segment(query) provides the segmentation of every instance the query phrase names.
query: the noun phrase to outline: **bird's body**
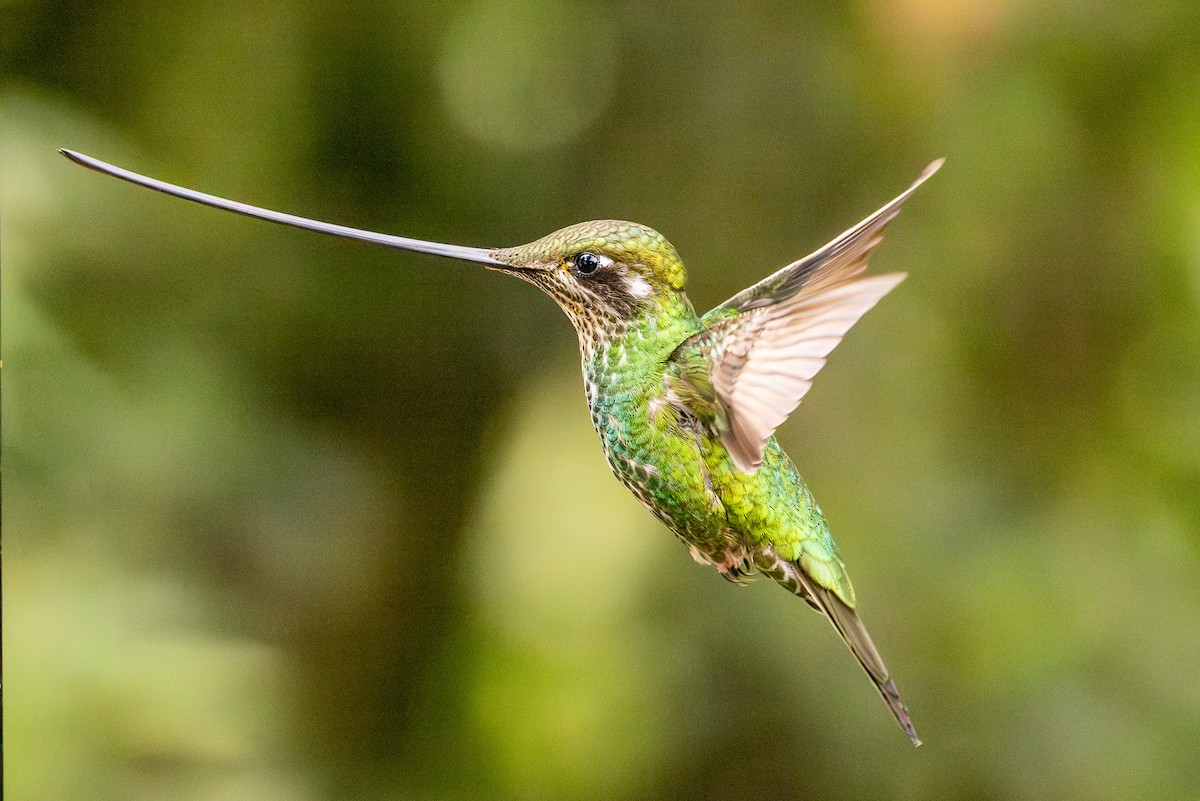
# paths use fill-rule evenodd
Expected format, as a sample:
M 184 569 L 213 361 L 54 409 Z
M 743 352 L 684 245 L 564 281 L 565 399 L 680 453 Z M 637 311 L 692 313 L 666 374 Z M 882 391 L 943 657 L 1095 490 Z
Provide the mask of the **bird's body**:
M 400 248 L 479 262 L 537 285 L 564 309 L 578 333 L 588 408 L 605 455 L 616 477 L 688 547 L 695 560 L 714 566 L 727 580 L 741 582 L 759 570 L 826 615 L 858 660 L 911 740 L 919 744 L 905 705 L 856 611 L 855 593 L 823 515 L 790 458 L 780 449 L 773 432 L 799 403 L 825 359 L 850 327 L 905 276 L 901 274 L 864 276 L 867 259 L 901 204 L 941 163 L 935 161 L 905 193 L 816 252 L 789 265 L 699 317 L 684 292 L 685 272 L 676 250 L 657 232 L 636 223 L 608 220 L 575 224 L 529 244 L 507 249 L 467 248 L 360 231 L 271 212 L 173 186 L 64 150 L 70 158 L 110 174 L 175 195 L 273 221 Z
M 775 427 L 794 409 L 829 352 L 858 318 L 905 276 L 899 275 L 861 277 L 868 256 L 908 192 L 813 255 L 800 260 L 699 317 L 684 291 L 685 271 L 676 250 L 658 233 L 637 223 L 596 221 L 571 226 L 525 246 L 492 252 L 503 262 L 523 265 L 515 274 L 551 295 L 570 317 L 579 337 L 585 392 L 593 424 L 614 475 L 687 546 L 694 560 L 715 567 L 724 578 L 740 583 L 759 570 L 825 614 L 858 659 L 911 741 L 920 744 L 896 686 L 855 610 L 855 594 L 826 520 L 795 466 L 772 435 Z
M 592 421 L 613 474 L 687 546 L 694 561 L 714 567 L 725 578 L 736 583 L 749 582 L 756 568 L 827 615 L 867 671 L 907 734 L 919 745 L 906 709 L 887 670 L 853 609 L 857 602 L 839 550 L 819 506 L 795 466 L 772 435 L 765 444 L 761 466 L 751 474 L 737 468 L 724 445 L 678 407 L 662 368 L 682 342 L 702 328 L 694 312 L 690 319 L 656 327 L 646 339 L 627 333 L 597 347 L 583 346 L 584 379 Z M 632 362 L 627 356 L 635 341 L 650 348 Z
M 749 474 L 736 468 L 719 439 L 708 434 L 672 390 L 671 364 L 688 339 L 704 330 L 704 325 L 684 296 L 680 295 L 600 337 L 579 337 L 585 392 L 593 425 L 613 474 L 654 514 L 686 544 L 697 561 L 715 566 L 725 577 L 738 582 L 752 572 L 757 552 L 776 547 L 788 558 L 798 560 L 803 552 L 820 565 L 838 564 L 821 570 L 852 605 L 854 594 L 840 567 L 840 557 L 821 513 L 790 459 L 771 436 L 766 447 L 763 467 Z

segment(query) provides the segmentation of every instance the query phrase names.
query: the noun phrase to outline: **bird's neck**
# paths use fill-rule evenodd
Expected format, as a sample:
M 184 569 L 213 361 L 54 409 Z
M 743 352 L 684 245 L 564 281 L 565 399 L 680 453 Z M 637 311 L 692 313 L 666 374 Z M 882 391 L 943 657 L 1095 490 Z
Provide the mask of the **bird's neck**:
M 681 342 L 701 329 L 702 324 L 684 293 L 672 293 L 664 298 L 655 298 L 636 313 L 626 318 L 610 321 L 608 325 L 579 330 L 581 355 L 589 404 L 594 406 L 602 397 L 610 400 L 635 399 L 650 384 L 660 384 L 664 364 Z

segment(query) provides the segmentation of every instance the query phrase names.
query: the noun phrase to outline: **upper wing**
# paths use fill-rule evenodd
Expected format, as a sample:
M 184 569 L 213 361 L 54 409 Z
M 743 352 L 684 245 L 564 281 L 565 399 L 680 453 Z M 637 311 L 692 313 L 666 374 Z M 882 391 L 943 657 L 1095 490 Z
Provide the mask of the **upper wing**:
M 723 442 L 738 468 L 750 473 L 760 465 L 766 441 L 801 401 L 828 355 L 854 323 L 905 277 L 904 273 L 861 278 L 870 255 L 882 238 L 883 229 L 897 215 L 900 204 L 943 164 L 941 159 L 930 164 L 907 190 L 878 211 L 815 252 L 742 291 L 704 316 L 705 329 L 683 343 L 678 352 L 692 354 L 679 373 L 694 384 L 703 380 L 695 355 L 703 353 L 707 375 L 704 388 L 721 405 L 723 414 L 701 416 L 715 421 Z

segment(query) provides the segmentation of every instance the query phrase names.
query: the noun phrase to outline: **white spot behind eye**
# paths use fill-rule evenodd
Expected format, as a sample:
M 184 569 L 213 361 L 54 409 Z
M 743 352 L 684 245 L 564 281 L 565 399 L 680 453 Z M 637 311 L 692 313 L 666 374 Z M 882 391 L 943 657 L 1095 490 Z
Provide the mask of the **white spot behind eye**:
M 653 293 L 653 289 L 649 283 L 640 275 L 635 273 L 626 277 L 626 282 L 629 294 L 637 298 L 643 299 L 648 297 Z

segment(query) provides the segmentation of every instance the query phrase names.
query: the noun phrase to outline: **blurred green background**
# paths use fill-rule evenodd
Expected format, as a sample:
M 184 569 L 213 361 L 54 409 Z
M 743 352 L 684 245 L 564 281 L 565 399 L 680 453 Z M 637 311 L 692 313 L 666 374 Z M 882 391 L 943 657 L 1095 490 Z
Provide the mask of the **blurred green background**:
M 1069 799 L 1196 798 L 1200 767 L 1200 4 L 1003 0 L 714 3 L 532 0 L 464 2 L 2 2 L 0 10 L 0 128 L 2 132 L 4 583 L 6 790 L 21 801 L 138 799 Z M 626 217 L 661 229 L 685 256 L 696 306 L 706 308 L 831 238 L 899 192 L 932 157 L 949 160 L 892 227 L 873 268 L 912 276 L 849 336 L 781 437 L 820 499 L 847 558 L 864 615 L 904 692 L 926 745 L 913 751 L 827 623 L 777 587 L 732 588 L 687 552 L 610 477 L 584 408 L 574 335 L 564 316 L 533 288 L 475 267 L 277 228 L 139 190 L 67 163 L 60 146 L 214 193 L 351 225 L 468 245 L 512 245 L 585 218 Z

